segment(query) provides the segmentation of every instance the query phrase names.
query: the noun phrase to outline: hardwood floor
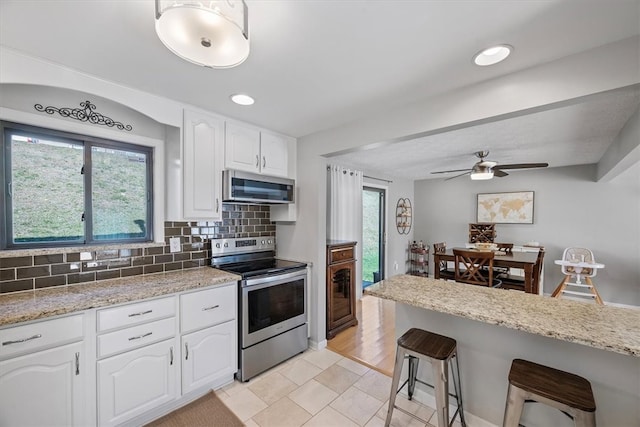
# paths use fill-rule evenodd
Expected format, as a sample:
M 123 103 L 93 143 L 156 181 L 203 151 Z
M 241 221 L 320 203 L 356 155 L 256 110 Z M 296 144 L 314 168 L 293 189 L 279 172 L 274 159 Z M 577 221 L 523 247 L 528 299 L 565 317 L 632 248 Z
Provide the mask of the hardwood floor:
M 373 296 L 365 295 L 357 304 L 357 311 L 358 325 L 349 328 L 341 332 L 328 342 L 327 347 L 340 355 L 359 362 L 386 375 L 392 376 L 395 357 L 396 338 L 395 333 L 395 302 L 378 298 Z

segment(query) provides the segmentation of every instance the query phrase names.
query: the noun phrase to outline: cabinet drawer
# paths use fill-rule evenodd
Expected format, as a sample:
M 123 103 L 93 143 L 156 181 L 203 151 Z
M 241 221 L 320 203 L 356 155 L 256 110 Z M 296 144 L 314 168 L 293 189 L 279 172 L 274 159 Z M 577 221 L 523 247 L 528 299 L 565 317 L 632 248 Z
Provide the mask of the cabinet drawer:
M 3 358 L 30 351 L 51 347 L 81 339 L 83 338 L 83 314 L 66 317 L 23 325 L 0 330 L 0 358 Z
M 132 349 L 162 340 L 175 336 L 176 329 L 175 326 L 175 318 L 169 318 L 132 327 L 98 336 L 97 341 L 97 357 L 100 358 L 115 354 L 123 351 Z
M 183 333 L 235 319 L 236 315 L 236 303 L 237 287 L 235 284 L 230 286 L 225 286 L 207 290 L 181 295 L 180 299 L 181 329 Z
M 97 313 L 97 331 L 101 332 L 126 326 L 130 326 L 160 319 L 162 318 L 175 316 L 175 299 L 172 297 L 141 302 L 140 303 L 130 304 L 113 308 L 100 310 Z
M 354 247 L 347 247 L 345 248 L 341 248 L 331 249 L 329 252 L 329 258 L 328 263 L 331 264 L 348 260 L 354 259 Z

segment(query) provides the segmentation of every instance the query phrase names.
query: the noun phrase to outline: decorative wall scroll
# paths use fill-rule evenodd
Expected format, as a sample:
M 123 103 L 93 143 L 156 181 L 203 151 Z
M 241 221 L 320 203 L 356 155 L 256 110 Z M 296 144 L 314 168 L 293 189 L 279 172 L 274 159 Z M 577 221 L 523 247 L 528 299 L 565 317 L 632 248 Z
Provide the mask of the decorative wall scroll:
M 409 198 L 400 198 L 397 203 L 396 210 L 396 222 L 397 230 L 399 234 L 407 234 L 410 232 L 412 224 L 412 209 L 411 202 Z
M 508 224 L 513 223 L 533 224 L 534 202 L 534 191 L 526 191 L 524 192 L 514 192 L 478 194 L 477 199 L 477 222 L 500 223 Z
M 46 113 L 52 115 L 57 112 L 59 114 L 63 117 L 69 117 L 84 122 L 111 127 L 115 127 L 120 130 L 132 131 L 132 125 L 125 125 L 95 111 L 96 106 L 89 101 L 79 103 L 82 108 L 75 108 L 65 107 L 59 108 L 51 106 L 44 107 L 40 104 L 35 104 L 34 107 L 37 111 Z

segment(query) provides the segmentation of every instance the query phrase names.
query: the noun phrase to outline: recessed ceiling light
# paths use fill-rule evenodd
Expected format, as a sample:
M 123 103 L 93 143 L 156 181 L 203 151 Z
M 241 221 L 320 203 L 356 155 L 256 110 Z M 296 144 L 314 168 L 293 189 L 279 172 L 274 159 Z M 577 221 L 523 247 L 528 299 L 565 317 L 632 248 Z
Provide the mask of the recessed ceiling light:
M 250 96 L 245 94 L 235 94 L 230 97 L 230 99 L 235 103 L 241 105 L 246 106 L 254 104 L 255 100 Z
M 474 63 L 479 66 L 486 66 L 495 64 L 500 62 L 507 58 L 513 50 L 512 46 L 505 44 L 501 45 L 498 45 L 485 49 L 478 53 L 474 57 Z

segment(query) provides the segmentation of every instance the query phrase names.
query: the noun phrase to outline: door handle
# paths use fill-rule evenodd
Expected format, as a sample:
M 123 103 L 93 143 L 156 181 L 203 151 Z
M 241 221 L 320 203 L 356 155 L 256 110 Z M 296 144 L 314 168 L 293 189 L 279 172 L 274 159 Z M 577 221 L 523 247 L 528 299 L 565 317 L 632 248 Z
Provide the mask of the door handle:
M 260 156 L 256 155 L 256 168 L 259 167 L 259 157 Z
M 80 354 L 81 353 L 77 352 L 75 354 L 75 367 L 76 367 L 75 371 L 75 375 L 78 376 L 80 373 Z
M 267 157 L 263 156 L 263 168 L 266 167 L 266 158 Z
M 171 346 L 170 349 L 170 365 L 173 365 L 174 357 L 173 346 Z
M 188 343 L 185 342 L 185 360 L 188 360 L 189 356 L 189 352 Z

